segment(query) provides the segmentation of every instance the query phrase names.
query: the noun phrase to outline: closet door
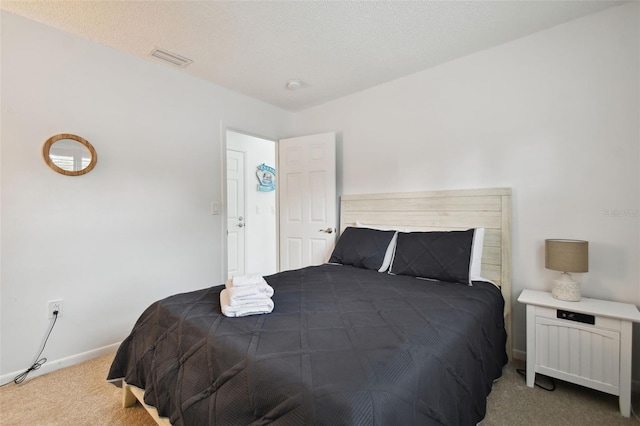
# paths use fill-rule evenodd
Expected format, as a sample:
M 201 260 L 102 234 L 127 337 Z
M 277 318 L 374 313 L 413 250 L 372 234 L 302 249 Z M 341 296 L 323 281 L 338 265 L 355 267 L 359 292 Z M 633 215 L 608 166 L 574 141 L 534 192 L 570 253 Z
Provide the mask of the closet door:
M 245 158 L 244 152 L 228 149 L 227 152 L 227 217 L 228 277 L 245 274 L 245 259 L 246 255 L 245 238 L 245 180 L 244 176 Z

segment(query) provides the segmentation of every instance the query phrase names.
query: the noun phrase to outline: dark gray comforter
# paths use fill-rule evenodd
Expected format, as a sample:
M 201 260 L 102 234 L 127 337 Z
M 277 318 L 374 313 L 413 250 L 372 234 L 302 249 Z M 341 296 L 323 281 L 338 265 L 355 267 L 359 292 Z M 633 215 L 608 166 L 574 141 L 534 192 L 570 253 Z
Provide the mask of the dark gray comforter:
M 229 319 L 220 313 L 219 294 L 222 286 L 172 296 L 154 303 L 144 311 L 133 330 L 120 347 L 108 375 L 109 380 L 124 378 L 129 383 L 145 389 L 145 401 L 177 425 L 239 425 L 272 423 L 284 425 L 474 425 L 484 417 L 487 395 L 506 362 L 503 299 L 498 289 L 492 284 L 476 282 L 474 286 L 430 281 L 344 266 L 329 264 L 276 274 L 265 278 L 274 289 L 275 308 L 271 314 Z

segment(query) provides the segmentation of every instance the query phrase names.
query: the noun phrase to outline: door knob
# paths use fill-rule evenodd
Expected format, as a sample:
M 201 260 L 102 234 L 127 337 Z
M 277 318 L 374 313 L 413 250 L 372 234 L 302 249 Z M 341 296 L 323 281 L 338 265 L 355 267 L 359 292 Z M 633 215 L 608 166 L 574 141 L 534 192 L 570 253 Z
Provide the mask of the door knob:
M 325 228 L 327 229 L 322 229 L 318 231 L 320 232 L 324 232 L 329 234 L 333 233 L 333 228 L 329 227 Z
M 243 227 L 245 226 L 244 223 L 239 223 L 237 226 L 242 228 Z

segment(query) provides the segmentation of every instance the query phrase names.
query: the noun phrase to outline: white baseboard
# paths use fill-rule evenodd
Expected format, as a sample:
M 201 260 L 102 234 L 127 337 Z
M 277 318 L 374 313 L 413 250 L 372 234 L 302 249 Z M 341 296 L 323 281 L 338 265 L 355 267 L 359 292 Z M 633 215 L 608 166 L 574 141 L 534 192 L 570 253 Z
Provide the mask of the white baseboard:
M 512 351 L 512 355 L 513 359 L 521 360 L 522 361 L 526 361 L 526 353 L 525 351 L 513 349 Z
M 115 352 L 119 347 L 121 342 L 112 344 L 85 352 L 60 359 L 56 360 L 49 360 L 38 369 L 30 372 L 28 378 L 29 379 L 36 377 L 67 367 L 89 360 L 102 355 Z M 25 368 L 25 369 L 0 376 L 0 383 L 2 384 L 10 382 L 17 376 L 23 373 L 29 366 Z
M 63 358 L 58 360 L 48 361 L 39 369 L 31 371 L 28 378 L 33 378 L 67 367 L 89 360 L 102 355 L 115 352 L 122 342 L 118 342 L 113 344 L 78 354 Z M 27 370 L 25 369 L 0 376 L 0 383 L 4 384 L 10 382 L 17 376 Z M 526 351 L 513 349 L 512 354 L 514 359 L 526 361 Z M 632 393 L 640 393 L 640 380 L 632 380 Z

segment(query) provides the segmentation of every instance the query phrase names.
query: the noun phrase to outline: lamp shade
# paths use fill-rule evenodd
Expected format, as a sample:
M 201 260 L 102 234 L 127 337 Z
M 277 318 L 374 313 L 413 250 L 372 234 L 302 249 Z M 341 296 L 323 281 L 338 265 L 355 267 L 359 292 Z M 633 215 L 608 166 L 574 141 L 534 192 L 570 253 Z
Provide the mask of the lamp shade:
M 577 273 L 588 272 L 588 242 L 580 240 L 558 239 L 547 239 L 545 242 L 545 268 L 565 272 L 575 272 Z

